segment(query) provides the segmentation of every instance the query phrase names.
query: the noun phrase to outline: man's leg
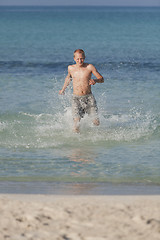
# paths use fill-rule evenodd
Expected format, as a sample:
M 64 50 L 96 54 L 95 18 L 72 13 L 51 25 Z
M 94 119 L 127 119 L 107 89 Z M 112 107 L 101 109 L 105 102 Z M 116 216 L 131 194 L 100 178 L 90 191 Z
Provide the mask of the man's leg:
M 91 116 L 93 124 L 97 126 L 101 125 L 100 124 L 100 123 L 98 115 L 98 109 L 96 101 L 93 95 L 90 95 L 88 99 L 88 102 L 87 113 Z
M 95 118 L 93 121 L 93 124 L 97 126 L 101 125 L 100 124 L 99 118 Z
M 74 118 L 74 126 L 73 130 L 75 133 L 79 133 L 80 131 L 80 118 Z

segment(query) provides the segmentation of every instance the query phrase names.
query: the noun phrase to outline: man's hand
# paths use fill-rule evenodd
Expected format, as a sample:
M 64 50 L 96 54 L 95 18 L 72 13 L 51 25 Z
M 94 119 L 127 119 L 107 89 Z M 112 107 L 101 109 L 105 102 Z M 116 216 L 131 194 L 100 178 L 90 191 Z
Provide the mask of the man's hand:
M 96 83 L 97 82 L 93 79 L 90 79 L 89 81 L 89 85 L 95 85 Z
M 63 90 L 60 90 L 59 93 L 60 95 L 64 95 L 65 94 Z

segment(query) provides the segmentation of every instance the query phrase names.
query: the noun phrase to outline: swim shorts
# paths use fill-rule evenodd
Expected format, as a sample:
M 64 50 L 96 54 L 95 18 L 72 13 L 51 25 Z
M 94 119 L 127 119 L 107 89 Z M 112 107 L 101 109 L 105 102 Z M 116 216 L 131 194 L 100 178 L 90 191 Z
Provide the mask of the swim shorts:
M 88 94 L 88 95 L 81 96 L 73 95 L 72 100 L 72 108 L 73 118 L 83 118 L 85 114 L 88 114 L 94 117 L 98 117 L 98 110 L 95 98 L 94 97 L 92 94 Z

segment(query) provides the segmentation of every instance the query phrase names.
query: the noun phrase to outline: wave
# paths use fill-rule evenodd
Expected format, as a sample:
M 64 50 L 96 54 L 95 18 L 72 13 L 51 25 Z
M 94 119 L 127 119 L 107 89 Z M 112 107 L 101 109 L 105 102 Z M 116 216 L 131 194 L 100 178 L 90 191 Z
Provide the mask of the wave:
M 11 148 L 15 148 L 38 149 L 67 147 L 85 145 L 108 146 L 111 144 L 122 144 L 127 142 L 130 143 L 136 141 L 141 141 L 160 138 L 160 116 L 155 116 L 150 113 L 132 112 L 129 114 L 118 114 L 106 115 L 101 113 L 100 117 L 101 121 L 101 125 L 98 127 L 93 126 L 87 115 L 81 122 L 81 134 L 76 134 L 72 132 L 72 118 L 71 109 L 67 108 L 64 114 L 60 113 L 52 114 L 32 114 L 23 112 L 16 114 L 3 114 L 0 118 L 0 147 Z
M 40 62 L 33 62 L 17 61 L 0 61 L 0 67 L 2 72 L 3 69 L 7 70 L 5 69 L 12 69 L 17 68 L 21 69 L 26 68 L 34 68 L 32 69 L 41 68 L 55 69 L 60 68 L 65 68 L 70 64 L 67 62 L 46 62 L 48 63 Z
M 127 69 L 131 69 L 135 70 L 146 69 L 154 71 L 160 71 L 160 63 L 158 62 L 154 62 L 150 61 L 152 62 L 130 61 L 122 61 L 118 62 L 108 61 L 110 62 L 105 62 L 98 64 L 99 67 L 103 69 L 105 68 L 114 69 L 124 69 L 122 68 Z
M 0 61 L 0 67 L 1 71 L 8 69 L 12 70 L 13 69 L 25 69 L 23 68 L 30 69 L 35 69 L 39 68 L 44 69 L 49 69 L 66 70 L 67 66 L 73 63 L 71 62 L 35 62 L 15 61 Z M 114 69 L 118 69 L 122 68 L 126 69 L 146 69 L 154 71 L 160 71 L 160 64 L 159 62 L 149 61 L 151 62 L 131 61 L 120 61 L 116 62 L 112 61 L 108 61 L 108 62 L 93 63 L 100 69 L 107 69 L 111 70 Z

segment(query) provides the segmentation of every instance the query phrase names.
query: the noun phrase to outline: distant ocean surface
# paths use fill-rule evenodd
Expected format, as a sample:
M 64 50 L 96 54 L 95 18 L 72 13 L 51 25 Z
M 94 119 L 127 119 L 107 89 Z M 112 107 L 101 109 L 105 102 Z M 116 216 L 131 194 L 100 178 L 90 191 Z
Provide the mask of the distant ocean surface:
M 160 185 L 160 8 L 94 7 L 0 7 L 0 181 L 47 182 L 95 183 L 138 184 L 149 184 L 155 186 Z M 72 118 L 71 109 L 72 83 L 68 88 L 64 96 L 57 95 L 63 85 L 68 65 L 73 63 L 73 51 L 78 48 L 82 48 L 86 53 L 86 62 L 94 64 L 105 79 L 104 83 L 93 86 L 92 91 L 97 101 L 101 125 L 97 127 L 92 126 L 91 121 L 86 115 L 81 123 L 81 134 L 72 133 Z

